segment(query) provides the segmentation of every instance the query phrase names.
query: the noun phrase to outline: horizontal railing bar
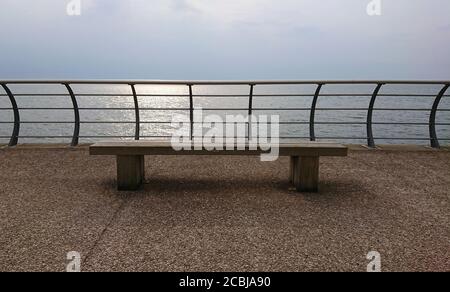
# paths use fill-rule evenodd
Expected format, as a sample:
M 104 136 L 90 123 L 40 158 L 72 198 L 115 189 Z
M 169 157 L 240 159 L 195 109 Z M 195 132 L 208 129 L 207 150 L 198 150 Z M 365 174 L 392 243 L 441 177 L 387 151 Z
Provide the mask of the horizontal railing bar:
M 254 111 L 310 111 L 312 108 L 253 108 Z M 429 109 L 417 108 L 374 108 L 374 111 L 425 111 L 429 112 Z M 317 108 L 316 111 L 367 111 L 367 108 Z M 208 111 L 212 111 L 231 110 L 242 111 L 248 109 L 242 108 L 225 108 L 221 109 L 209 108 L 204 108 L 201 110 Z M 450 109 L 438 109 L 438 111 L 450 111 Z
M 403 140 L 408 141 L 406 140 L 419 141 L 428 141 L 430 138 L 410 137 L 375 137 L 374 140 Z M 51 139 L 64 138 L 72 138 L 72 136 L 54 136 L 50 135 L 46 136 L 28 136 L 18 136 L 22 139 L 30 139 L 47 138 Z M 132 138 L 136 137 L 132 135 L 128 136 L 101 135 L 96 136 L 79 136 L 79 138 L 90 138 L 94 139 L 99 138 Z M 355 140 L 363 140 L 368 138 L 366 137 L 328 137 L 324 136 L 322 137 L 315 137 L 318 139 L 326 139 Z M 309 137 L 303 136 L 282 136 L 278 139 L 309 139 Z M 170 138 L 173 136 L 166 135 L 162 136 L 158 136 L 141 136 L 141 138 Z M 247 136 L 238 136 L 230 137 L 224 136 L 219 138 L 234 138 L 238 139 L 248 138 Z M 5 139 L 10 138 L 10 136 L 0 136 L 0 139 Z M 450 141 L 450 138 L 441 138 L 438 140 Z M 204 136 L 194 136 L 194 138 L 200 138 Z
M 84 97 L 132 97 L 135 95 L 129 94 L 77 94 L 77 96 Z M 177 94 L 138 94 L 135 96 L 142 97 L 189 97 L 189 95 Z
M 253 97 L 313 97 L 315 94 L 254 94 Z M 78 93 L 76 97 L 133 97 L 133 94 L 88 94 Z M 44 94 L 24 93 L 22 94 L 15 94 L 16 97 L 64 97 L 71 96 L 68 94 Z M 435 95 L 429 94 L 380 94 L 377 96 L 386 97 L 435 97 Z M 320 97 L 370 97 L 372 94 L 350 94 L 338 93 L 334 94 L 333 93 L 329 94 L 321 94 Z M 189 95 L 183 94 L 137 94 L 138 97 L 189 97 Z M 242 98 L 248 97 L 248 95 L 242 94 L 234 94 L 212 95 L 204 94 L 206 95 L 193 95 L 193 97 L 244 97 Z M 0 94 L 0 97 L 7 97 L 7 94 Z M 442 97 L 450 97 L 450 95 L 445 95 Z
M 375 108 L 372 110 L 377 111 L 429 111 L 429 109 L 417 108 Z M 367 111 L 367 108 L 317 108 L 316 111 Z M 273 108 L 256 108 L 253 110 L 258 111 L 288 111 L 290 110 L 295 111 L 306 110 L 308 111 L 312 109 L 308 108 L 289 108 L 285 109 Z M 438 109 L 438 111 L 450 111 L 450 109 Z M 202 109 L 205 110 L 209 110 L 207 109 Z
M 133 97 L 133 95 L 131 94 L 122 94 L 118 93 L 114 94 L 113 93 L 109 94 L 87 94 L 79 93 L 75 96 L 80 97 Z M 15 96 L 24 97 L 24 96 L 37 97 L 58 97 L 71 96 L 68 94 L 15 94 Z M 147 96 L 152 97 L 186 97 L 189 95 L 185 95 L 179 94 L 181 95 L 161 94 L 143 94 L 141 95 L 136 95 L 143 97 Z M 0 94 L 0 96 L 6 96 L 8 95 Z
M 77 94 L 77 96 L 84 97 L 132 97 L 135 95 L 131 94 Z M 188 95 L 178 94 L 138 94 L 135 96 L 142 97 L 188 97 Z
M 416 126 L 429 126 L 429 123 L 421 123 L 413 122 L 415 123 L 401 122 L 374 122 L 371 124 L 378 125 L 402 125 L 409 126 L 407 125 Z M 80 124 L 135 124 L 135 121 L 81 121 Z M 73 121 L 21 121 L 22 124 L 73 124 Z M 314 124 L 325 125 L 366 125 L 366 122 L 317 122 Z M 168 121 L 141 121 L 140 124 L 171 124 L 174 122 Z M 284 125 L 308 125 L 310 122 L 280 122 L 277 124 Z M 224 122 L 215 124 L 248 124 L 247 122 L 239 123 L 240 122 L 235 123 L 229 122 Z M 450 123 L 436 123 L 437 126 L 450 126 Z M 8 121 L 0 121 L 0 124 L 14 124 L 14 122 Z M 194 122 L 194 124 L 203 124 L 200 122 Z M 267 124 L 275 124 L 271 122 L 267 122 Z
M 133 121 L 85 121 L 81 121 L 80 124 L 134 124 L 137 122 Z M 21 121 L 22 124 L 74 124 L 74 122 L 72 121 Z M 158 121 L 150 122 L 152 121 L 146 122 L 142 122 L 142 121 L 139 123 L 146 124 L 170 124 L 173 122 L 166 122 Z M 0 121 L 0 124 L 12 124 L 15 122 L 4 121 Z
M 29 96 L 32 97 L 40 97 L 38 96 L 47 97 L 64 97 L 71 96 L 68 94 L 14 94 L 14 96 L 19 97 Z M 6 96 L 8 95 L 0 94 L 0 96 Z
M 256 94 L 253 96 L 258 97 L 312 97 L 315 95 L 313 94 L 268 94 L 260 95 Z M 335 94 L 331 93 L 329 94 L 320 94 L 320 97 L 370 97 L 373 95 L 371 94 L 351 94 L 337 93 Z M 386 97 L 435 97 L 435 95 L 417 94 L 380 94 L 377 96 Z M 444 97 L 450 97 L 450 95 L 444 95 Z M 246 95 L 242 95 L 243 98 Z M 229 96 L 233 96 L 235 95 L 231 95 Z
M 399 123 L 379 122 L 373 122 L 374 125 L 418 125 L 429 126 L 429 123 L 405 123 L 407 122 L 402 123 L 398 122 Z M 436 123 L 436 125 L 450 125 L 450 123 Z
M 253 80 L 223 81 L 187 80 L 0 80 L 0 83 L 7 84 L 84 84 L 89 85 L 108 84 L 127 85 L 131 84 L 138 85 L 251 85 L 281 85 L 324 84 L 390 84 L 413 85 L 432 85 L 449 84 L 450 80 L 263 80 L 257 81 Z
M 253 97 L 313 97 L 315 94 L 254 94 Z M 320 94 L 320 97 L 371 97 L 373 94 L 350 94 L 338 93 L 334 94 Z M 417 94 L 380 94 L 377 96 L 384 97 L 435 97 L 435 95 Z M 248 97 L 248 95 L 235 95 L 229 94 L 231 95 L 192 95 L 195 97 Z M 450 95 L 444 95 L 444 97 L 450 97 Z M 140 96 L 146 96 L 144 95 L 137 95 Z M 147 95 L 150 96 L 152 95 Z M 166 95 L 161 95 L 164 96 Z
M 134 112 L 135 108 L 129 107 L 128 107 L 126 108 L 79 108 L 79 110 L 133 110 Z M 73 108 L 45 108 L 41 107 L 43 108 L 19 108 L 19 110 L 73 110 Z M 189 110 L 189 108 L 142 108 L 142 110 L 165 110 L 169 111 L 176 110 L 180 111 L 185 110 Z M 10 110 L 13 108 L 0 108 L 0 110 Z
M 54 136 L 51 135 L 47 136 L 20 136 L 21 139 L 37 139 L 46 138 L 50 139 L 65 138 L 71 138 L 74 136 Z M 79 138 L 134 138 L 134 136 L 79 136 Z M 0 138 L 3 138 L 3 136 L 0 136 Z
M 314 95 L 308 94 L 259 94 L 255 94 L 252 96 L 257 97 L 311 97 Z M 206 95 L 193 95 L 193 97 L 238 97 L 247 98 L 250 96 L 247 94 L 240 94 L 220 95 L 208 95 L 204 94 Z
M 310 111 L 312 108 L 253 108 L 254 111 Z M 374 111 L 429 111 L 429 109 L 417 108 L 374 108 Z M 367 111 L 367 108 L 317 108 L 316 111 Z M 202 108 L 203 111 L 232 111 L 230 110 L 240 111 L 249 110 L 246 108 Z M 450 109 L 438 109 L 438 111 L 450 111 Z
M 259 111 L 310 111 L 310 108 L 255 108 L 252 110 Z M 429 111 L 429 109 L 417 108 L 374 108 L 374 111 Z M 367 111 L 367 108 L 317 108 L 316 111 Z M 140 110 L 157 111 L 186 111 L 190 108 L 140 108 Z M 247 111 L 249 108 L 202 108 L 202 110 L 207 111 Z M 79 110 L 136 110 L 130 107 L 128 108 L 79 108 Z M 19 108 L 19 110 L 73 110 L 73 108 Z M 445 112 L 450 111 L 450 109 L 437 109 L 437 111 Z M 0 108 L 0 110 L 12 110 L 12 108 Z

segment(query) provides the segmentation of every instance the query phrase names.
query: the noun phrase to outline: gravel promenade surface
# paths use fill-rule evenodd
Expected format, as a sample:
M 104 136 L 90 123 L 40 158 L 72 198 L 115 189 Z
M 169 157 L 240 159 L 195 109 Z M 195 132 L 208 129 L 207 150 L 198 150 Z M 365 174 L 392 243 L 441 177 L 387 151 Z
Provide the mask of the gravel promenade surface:
M 115 188 L 115 157 L 89 157 L 87 149 L 0 149 L 0 271 L 66 271 L 66 252 L 75 251 L 82 253 L 82 271 L 366 271 L 368 251 L 377 251 L 382 255 L 382 271 L 450 271 L 450 151 L 403 152 L 395 151 L 351 151 L 348 158 L 322 158 L 320 194 L 294 193 L 288 181 L 288 157 L 272 163 L 262 163 L 255 157 L 146 157 L 147 180 L 144 188 L 137 192 L 118 192 Z

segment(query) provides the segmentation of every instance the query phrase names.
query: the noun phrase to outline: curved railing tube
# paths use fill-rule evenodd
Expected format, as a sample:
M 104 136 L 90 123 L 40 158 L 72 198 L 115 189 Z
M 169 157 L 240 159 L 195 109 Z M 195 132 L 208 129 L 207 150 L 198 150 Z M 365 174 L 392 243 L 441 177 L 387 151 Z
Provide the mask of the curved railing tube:
M 135 118 L 136 122 L 135 127 L 135 140 L 140 140 L 140 115 L 139 104 L 137 95 L 136 91 L 135 86 L 134 84 L 130 84 L 132 91 L 134 101 L 135 109 Z
M 68 91 L 73 105 L 74 115 L 74 132 L 72 138 L 71 146 L 74 147 L 78 145 L 79 144 L 80 128 L 80 116 L 79 109 L 75 94 L 74 93 L 71 87 L 68 83 L 66 83 L 62 85 L 64 85 Z
M 433 105 L 431 112 L 429 126 L 431 147 L 436 148 L 440 148 L 440 144 L 437 136 L 436 127 L 436 114 L 441 100 L 445 93 L 448 89 L 450 86 L 450 84 L 446 84 L 441 90 L 437 96 Z
M 190 113 L 190 138 L 192 142 L 194 138 L 194 107 L 193 94 L 192 85 L 190 84 L 188 85 L 189 89 L 189 101 L 190 105 L 189 109 Z
M 12 147 L 17 145 L 18 143 L 19 134 L 20 130 L 20 115 L 17 103 L 14 96 L 11 91 L 6 84 L 1 84 L 2 86 L 9 98 L 13 109 L 14 119 L 14 125 L 12 134 L 10 139 L 9 146 Z
M 251 129 L 252 125 L 252 121 L 251 117 L 253 113 L 253 102 L 254 88 L 254 84 L 250 84 L 249 102 L 248 113 L 248 139 L 251 139 L 252 132 Z
M 316 141 L 315 130 L 315 115 L 316 111 L 317 103 L 323 84 L 318 84 L 312 103 L 310 115 L 310 141 Z
M 373 126 L 372 128 L 373 122 L 373 112 L 376 99 L 381 88 L 384 84 L 378 84 L 376 88 L 373 93 L 372 98 L 371 98 L 368 110 L 367 123 L 367 133 L 368 147 L 372 148 L 376 147 L 374 138 L 373 133 Z

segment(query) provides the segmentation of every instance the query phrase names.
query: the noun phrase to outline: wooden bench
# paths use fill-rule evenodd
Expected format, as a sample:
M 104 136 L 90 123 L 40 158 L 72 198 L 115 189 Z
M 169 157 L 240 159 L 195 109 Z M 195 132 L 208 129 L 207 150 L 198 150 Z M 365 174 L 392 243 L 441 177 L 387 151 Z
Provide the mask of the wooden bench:
M 134 141 L 136 142 L 116 142 L 98 143 L 90 146 L 90 155 L 115 155 L 117 159 L 117 181 L 119 190 L 136 190 L 140 188 L 145 178 L 144 155 L 150 155 L 250 155 L 260 155 L 264 153 L 268 153 L 271 151 L 253 150 L 212 151 L 202 150 L 189 150 L 175 151 L 169 142 Z M 279 148 L 279 156 L 291 156 L 290 165 L 290 180 L 299 192 L 317 192 L 319 181 L 319 156 L 347 156 L 348 152 L 348 147 L 338 144 L 330 144 L 312 142 L 310 143 L 282 144 Z

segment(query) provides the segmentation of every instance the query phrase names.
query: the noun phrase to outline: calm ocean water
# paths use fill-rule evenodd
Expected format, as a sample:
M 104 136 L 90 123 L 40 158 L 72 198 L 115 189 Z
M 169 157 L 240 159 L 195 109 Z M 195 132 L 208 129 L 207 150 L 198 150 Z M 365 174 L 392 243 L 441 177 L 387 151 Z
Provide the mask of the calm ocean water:
M 20 138 L 19 143 L 70 143 L 74 125 L 53 123 L 59 121 L 72 122 L 74 118 L 73 110 L 62 110 L 56 108 L 72 108 L 71 102 L 64 87 L 59 85 L 9 85 L 14 94 L 26 95 L 16 97 L 19 108 L 54 108 L 50 110 L 20 110 L 22 122 L 45 122 L 43 123 L 25 123 L 21 125 L 20 136 L 34 136 L 31 138 Z M 130 108 L 130 110 L 81 110 L 81 136 L 134 136 L 134 103 L 129 86 L 72 85 L 75 94 L 107 94 L 112 96 L 77 96 L 79 108 Z M 326 111 L 318 110 L 316 114 L 316 136 L 326 138 L 317 140 L 335 141 L 360 144 L 366 143 L 366 126 L 362 124 L 325 125 L 321 122 L 366 123 L 367 110 L 351 111 L 346 110 Z M 430 109 L 438 92 L 443 86 L 424 86 L 386 85 L 379 94 L 414 94 L 423 96 L 411 97 L 402 96 L 396 97 L 379 96 L 374 108 L 389 108 Z M 256 86 L 254 95 L 270 95 L 262 97 L 254 97 L 253 107 L 262 109 L 267 108 L 311 108 L 312 96 L 275 97 L 270 94 L 314 94 L 316 86 L 282 86 Z M 247 108 L 248 102 L 249 86 L 194 86 L 194 95 L 235 95 L 230 97 L 194 97 L 194 107 L 211 108 Z M 323 96 L 319 98 L 317 108 L 368 108 L 370 97 L 374 89 L 374 85 L 325 85 L 320 94 L 354 94 L 362 96 Z M 138 94 L 154 94 L 162 96 L 145 96 L 139 97 L 140 108 L 189 108 L 188 86 L 136 86 Z M 399 140 L 381 139 L 375 141 L 380 144 L 428 144 L 429 133 L 427 125 L 374 125 L 374 137 L 379 138 L 404 138 Z M 142 122 L 141 129 L 141 136 L 169 136 L 174 130 L 170 124 L 152 124 L 144 122 L 170 122 L 173 114 L 188 114 L 187 110 L 144 110 L 140 112 Z M 373 121 L 385 123 L 428 123 L 430 111 L 400 111 L 375 111 Z M 278 114 L 281 122 L 309 122 L 309 111 L 292 110 L 288 111 L 261 111 L 254 111 L 254 115 L 265 114 Z M 309 124 L 283 125 L 280 128 L 281 137 L 309 137 Z M 442 144 L 450 144 L 450 125 L 438 125 L 437 132 Z M 0 123 L 0 143 L 8 143 L 13 124 Z M 439 111 L 437 117 L 437 123 L 450 124 L 450 111 Z M 12 110 L 0 110 L 0 122 L 13 122 Z M 9 100 L 1 88 L 0 108 L 11 108 Z M 440 103 L 440 109 L 450 109 L 450 91 Z M 205 111 L 216 114 L 239 114 L 246 115 L 247 110 L 229 110 L 225 112 Z M 80 138 L 81 143 L 102 140 L 116 140 L 120 138 Z M 108 122 L 111 121 L 125 121 L 129 124 L 96 124 L 88 122 Z M 61 94 L 61 96 L 25 96 L 29 94 Z M 37 138 L 37 136 L 63 136 L 63 138 Z M 352 139 L 327 139 L 327 137 L 343 137 Z

